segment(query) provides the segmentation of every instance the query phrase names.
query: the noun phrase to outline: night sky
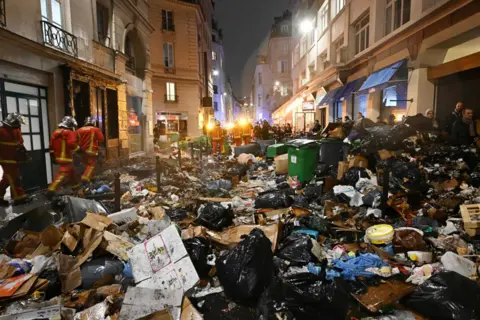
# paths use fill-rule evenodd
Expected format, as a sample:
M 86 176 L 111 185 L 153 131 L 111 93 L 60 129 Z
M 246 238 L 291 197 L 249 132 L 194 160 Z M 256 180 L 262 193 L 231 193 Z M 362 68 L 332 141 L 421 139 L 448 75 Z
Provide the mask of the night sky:
M 245 83 L 248 79 L 242 80 L 242 77 L 252 77 L 255 65 L 254 59 L 248 59 L 253 56 L 260 45 L 267 37 L 273 22 L 273 17 L 281 15 L 283 11 L 288 7 L 289 0 L 216 0 L 216 13 L 220 26 L 224 32 L 224 44 L 226 68 L 228 74 L 231 79 L 235 94 L 239 97 L 249 94 L 249 88 L 242 88 L 242 81 Z

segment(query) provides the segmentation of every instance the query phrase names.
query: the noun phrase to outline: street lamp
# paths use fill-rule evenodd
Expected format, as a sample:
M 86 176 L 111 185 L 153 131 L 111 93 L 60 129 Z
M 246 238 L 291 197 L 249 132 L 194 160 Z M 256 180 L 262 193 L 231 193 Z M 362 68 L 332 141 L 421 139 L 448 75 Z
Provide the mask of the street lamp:
M 219 75 L 219 71 L 216 69 L 214 69 L 213 72 L 213 76 L 218 76 Z
M 280 82 L 279 81 L 275 81 L 275 86 L 278 86 L 276 87 L 280 86 Z
M 306 34 L 312 31 L 314 26 L 312 21 L 308 19 L 304 19 L 300 24 L 300 29 L 302 33 Z

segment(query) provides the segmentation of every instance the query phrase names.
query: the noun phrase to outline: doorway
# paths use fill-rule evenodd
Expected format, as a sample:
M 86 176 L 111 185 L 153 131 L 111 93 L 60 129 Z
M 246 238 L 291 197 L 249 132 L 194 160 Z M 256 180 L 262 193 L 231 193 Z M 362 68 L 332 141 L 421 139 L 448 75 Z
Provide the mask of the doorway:
M 52 179 L 52 168 L 49 151 L 49 127 L 47 105 L 47 88 L 35 86 L 20 83 L 0 80 L 0 120 L 4 118 L 10 113 L 17 112 L 24 116 L 27 124 L 21 127 L 24 144 L 32 159 L 31 163 L 21 164 L 22 184 L 26 191 L 30 192 L 45 188 Z

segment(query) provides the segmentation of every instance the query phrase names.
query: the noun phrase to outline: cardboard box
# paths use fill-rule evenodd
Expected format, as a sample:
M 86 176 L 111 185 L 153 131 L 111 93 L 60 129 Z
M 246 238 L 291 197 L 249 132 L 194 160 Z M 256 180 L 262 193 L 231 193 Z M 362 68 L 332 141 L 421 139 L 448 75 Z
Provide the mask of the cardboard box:
M 349 163 L 349 167 L 357 167 L 368 168 L 368 162 L 367 158 L 364 157 L 359 155 L 354 155 L 356 156 L 349 156 L 348 159 Z
M 344 175 L 348 170 L 350 166 L 349 161 L 342 161 L 338 163 L 338 167 L 337 178 L 338 180 L 342 179 Z
M 279 174 L 287 174 L 288 172 L 288 154 L 285 154 L 275 157 L 275 163 L 276 173 Z

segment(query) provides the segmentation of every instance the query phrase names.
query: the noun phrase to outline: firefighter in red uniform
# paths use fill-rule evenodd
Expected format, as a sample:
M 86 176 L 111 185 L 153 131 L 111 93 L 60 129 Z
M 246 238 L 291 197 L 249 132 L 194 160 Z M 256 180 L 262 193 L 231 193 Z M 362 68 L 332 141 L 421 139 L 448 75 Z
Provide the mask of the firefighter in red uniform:
M 232 130 L 232 134 L 234 143 L 237 147 L 242 145 L 242 129 L 238 123 L 239 122 L 235 122 Z
M 243 136 L 244 145 L 246 145 L 250 144 L 251 139 L 252 131 L 253 128 L 251 123 L 249 122 L 242 127 L 242 132 L 243 132 L 242 136 Z
M 10 185 L 11 198 L 14 200 L 13 205 L 23 204 L 28 202 L 23 189 L 19 184 L 20 176 L 20 162 L 25 162 L 27 158 L 27 152 L 23 144 L 23 140 L 20 128 L 22 124 L 26 124 L 24 119 L 19 113 L 11 113 L 3 121 L 3 125 L 0 129 L 0 161 L 3 171 L 3 176 L 0 182 L 0 205 L 4 206 L 8 206 L 9 202 L 3 199 L 7 189 Z
M 47 197 L 48 199 L 52 199 L 55 193 L 68 179 L 72 186 L 72 190 L 77 190 L 80 186 L 77 179 L 73 163 L 73 153 L 79 149 L 77 133 L 75 131 L 77 124 L 76 120 L 70 116 L 65 116 L 59 124 L 57 129 L 52 133 L 50 144 L 50 153 L 52 158 L 52 162 L 59 165 L 59 171 L 48 188 Z
M 87 117 L 82 128 L 78 129 L 77 132 L 79 140 L 80 147 L 83 153 L 83 161 L 86 167 L 84 172 L 81 178 L 82 183 L 90 183 L 95 171 L 96 164 L 98 157 L 99 144 L 104 142 L 105 140 L 104 136 L 99 128 L 96 127 L 96 120 L 91 117 Z
M 223 129 L 222 129 L 219 121 L 216 121 L 216 126 L 212 129 L 212 134 L 213 154 L 220 153 L 222 152 L 223 146 L 224 133 Z

